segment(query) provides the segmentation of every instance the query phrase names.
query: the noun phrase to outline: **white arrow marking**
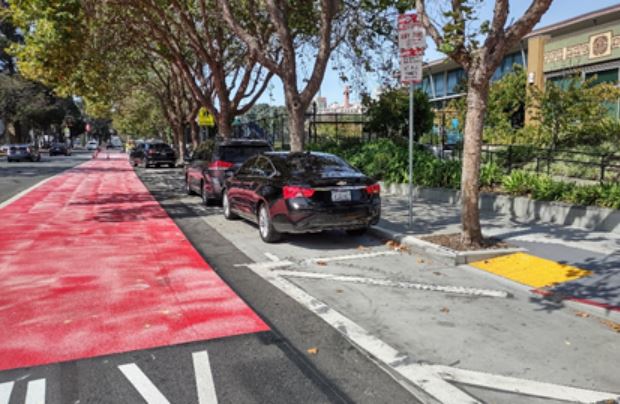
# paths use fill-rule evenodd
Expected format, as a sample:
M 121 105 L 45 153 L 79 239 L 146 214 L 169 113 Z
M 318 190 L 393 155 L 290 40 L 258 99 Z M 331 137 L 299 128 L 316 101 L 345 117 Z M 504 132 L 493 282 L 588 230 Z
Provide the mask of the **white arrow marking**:
M 12 391 L 14 384 L 15 383 L 11 381 L 11 382 L 0 383 L 0 404 L 8 404 Z
M 448 293 L 472 296 L 506 298 L 509 296 L 508 292 L 497 290 L 472 288 L 468 287 L 444 285 L 438 285 L 419 283 L 394 281 L 387 279 L 382 279 L 343 275 L 339 275 L 323 273 L 305 272 L 297 271 L 277 270 L 276 273 L 283 276 L 305 278 L 320 279 L 324 279 L 342 282 L 380 286 L 419 290 Z
M 145 399 L 148 404 L 171 404 L 165 397 L 135 363 L 129 363 L 131 364 L 119 365 L 119 369 L 143 398 Z
M 45 402 L 46 383 L 45 379 L 39 379 L 28 382 L 26 396 L 25 400 L 25 404 L 44 404 Z
M 196 382 L 199 404 L 217 404 L 218 402 L 209 359 L 207 351 L 200 351 L 192 353 L 194 369 L 196 377 Z

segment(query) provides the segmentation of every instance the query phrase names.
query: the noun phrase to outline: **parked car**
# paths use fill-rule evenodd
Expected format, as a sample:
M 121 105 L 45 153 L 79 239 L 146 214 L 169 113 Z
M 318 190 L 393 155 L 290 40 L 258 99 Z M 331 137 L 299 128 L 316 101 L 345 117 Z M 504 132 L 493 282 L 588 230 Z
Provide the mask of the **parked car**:
M 98 147 L 98 142 L 95 140 L 91 140 L 86 143 L 86 149 L 89 151 L 95 151 Z
M 49 155 L 51 156 L 60 155 L 69 156 L 73 153 L 70 147 L 63 143 L 53 143 L 49 149 Z
M 174 168 L 176 160 L 176 155 L 173 149 L 167 144 L 158 142 L 154 143 L 147 142 L 139 145 L 141 147 L 136 147 L 130 154 L 130 160 L 134 167 L 139 165 L 144 168 L 152 166 L 158 166 L 166 165 Z
M 363 234 L 371 225 L 378 223 L 381 209 L 380 188 L 379 184 L 335 155 L 315 152 L 300 153 L 268 152 L 247 160 L 232 177 L 226 181 L 222 204 L 225 218 L 231 220 L 238 216 L 258 224 L 260 237 L 266 242 L 275 242 L 281 238 L 281 233 L 296 233 L 317 232 L 325 230 L 344 230 L 353 235 Z
M 8 146 L 7 160 L 8 162 L 19 161 L 23 161 L 28 160 L 33 162 L 42 160 L 39 149 L 31 145 L 27 144 L 14 144 Z
M 0 156 L 6 156 L 8 153 L 9 145 L 5 145 L 7 144 L 0 146 Z
M 260 153 L 273 150 L 270 144 L 263 140 L 233 139 L 231 140 L 219 141 L 215 143 L 212 150 L 203 150 L 203 152 L 193 156 L 188 166 L 186 166 L 185 181 L 186 193 L 191 194 L 196 193 L 201 196 L 206 205 L 213 201 L 220 201 L 222 197 L 222 192 L 226 178 L 230 177 L 247 159 Z

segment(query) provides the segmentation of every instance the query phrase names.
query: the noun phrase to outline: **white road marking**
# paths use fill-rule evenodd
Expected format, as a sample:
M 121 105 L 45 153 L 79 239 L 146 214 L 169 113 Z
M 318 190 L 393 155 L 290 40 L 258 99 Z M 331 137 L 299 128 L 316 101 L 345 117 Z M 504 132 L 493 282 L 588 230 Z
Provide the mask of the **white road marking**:
M 272 261 L 256 263 L 244 264 L 235 264 L 234 267 L 250 267 L 254 269 L 261 270 L 269 270 L 277 268 L 286 267 L 296 265 L 294 262 L 286 260 L 280 260 L 282 261 L 272 262 Z
M 408 282 L 394 281 L 387 279 L 382 279 L 322 273 L 306 272 L 286 270 L 277 270 L 277 275 L 291 277 L 317 279 L 321 279 L 360 284 L 391 287 L 448 293 L 471 296 L 507 298 L 510 294 L 502 290 L 481 289 L 458 286 L 440 285 L 429 284 Z
M 372 258 L 381 256 L 398 255 L 401 253 L 395 251 L 377 251 L 379 252 L 345 255 L 341 256 L 318 258 L 312 258 L 304 260 L 303 263 L 331 262 L 335 261 L 352 260 L 357 259 Z
M 18 200 L 33 190 L 47 182 L 66 172 L 64 171 L 60 173 L 48 178 L 44 179 L 22 191 L 13 196 L 5 201 L 0 203 L 0 209 L 2 209 Z
M 14 382 L 10 381 L 12 382 L 8 382 L 0 383 L 0 404 L 8 404 L 9 402 L 12 391 L 14 384 Z
M 119 369 L 148 404 L 171 404 L 151 381 L 134 362 L 129 364 L 121 365 L 118 366 Z
M 541 382 L 498 375 L 443 366 L 434 365 L 434 370 L 443 378 L 454 382 L 506 391 L 540 397 L 573 402 L 588 403 L 601 402 L 607 400 L 616 400 L 620 399 L 620 395 L 576 388 Z
M 508 392 L 574 402 L 589 403 L 609 399 L 618 399 L 618 394 L 594 391 L 559 385 L 532 381 L 443 366 L 422 364 L 417 363 L 406 354 L 400 353 L 394 348 L 374 336 L 356 323 L 309 294 L 282 276 L 283 272 L 289 273 L 295 271 L 270 271 L 268 267 L 254 264 L 247 267 L 314 313 L 340 332 L 355 345 L 365 351 L 381 365 L 389 370 L 388 374 L 396 373 L 441 403 L 448 404 L 476 404 L 481 403 L 446 380 Z M 427 402 L 427 397 L 419 392 L 413 391 L 417 398 Z
M 207 351 L 201 351 L 192 353 L 194 369 L 196 378 L 196 382 L 199 404 L 217 404 L 218 402 L 210 364 L 209 357 Z
M 413 383 L 417 386 L 422 387 L 430 394 L 443 403 L 450 404 L 479 403 L 479 402 L 460 390 L 422 368 L 411 368 L 411 365 L 398 365 L 407 361 L 408 357 L 372 335 L 352 321 L 302 290 L 292 283 L 274 272 L 252 268 L 251 269 L 307 308 L 312 311 L 362 349 L 381 361 L 385 365 Z
M 279 257 L 278 257 L 274 254 L 267 252 L 264 253 L 267 258 L 274 262 L 276 262 L 280 261 Z
M 39 379 L 28 382 L 26 396 L 25 400 L 25 404 L 45 404 L 46 383 L 46 379 Z

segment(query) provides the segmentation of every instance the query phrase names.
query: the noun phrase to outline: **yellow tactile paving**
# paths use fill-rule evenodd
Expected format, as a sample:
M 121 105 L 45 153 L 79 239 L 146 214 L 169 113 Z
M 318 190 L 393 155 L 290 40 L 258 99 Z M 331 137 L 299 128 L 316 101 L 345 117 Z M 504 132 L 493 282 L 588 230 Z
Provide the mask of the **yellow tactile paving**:
M 470 265 L 477 268 L 509 279 L 532 287 L 539 288 L 569 281 L 590 275 L 590 271 L 585 270 L 568 265 L 558 263 L 554 261 L 541 258 L 531 255 L 523 253 L 516 253 L 472 263 Z

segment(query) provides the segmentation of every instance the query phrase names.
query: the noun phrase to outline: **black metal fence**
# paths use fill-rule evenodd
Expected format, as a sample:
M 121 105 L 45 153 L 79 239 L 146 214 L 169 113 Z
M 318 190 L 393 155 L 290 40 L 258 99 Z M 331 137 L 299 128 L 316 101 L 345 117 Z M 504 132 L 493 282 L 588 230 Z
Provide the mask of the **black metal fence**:
M 483 163 L 493 163 L 508 173 L 515 169 L 521 169 L 549 175 L 571 179 L 595 181 L 620 181 L 620 153 L 614 152 L 599 152 L 568 149 L 540 148 L 528 145 L 502 145 L 484 144 L 482 148 Z M 462 148 L 456 148 L 451 154 L 453 158 L 462 159 Z

